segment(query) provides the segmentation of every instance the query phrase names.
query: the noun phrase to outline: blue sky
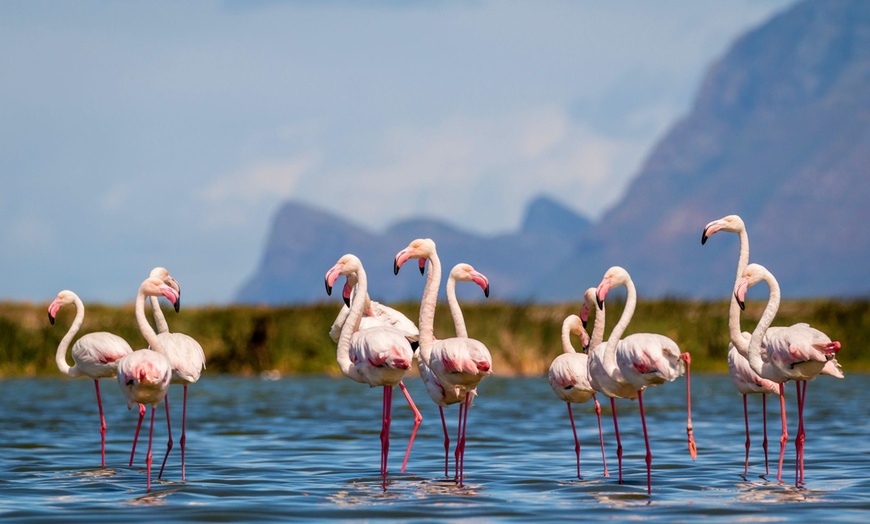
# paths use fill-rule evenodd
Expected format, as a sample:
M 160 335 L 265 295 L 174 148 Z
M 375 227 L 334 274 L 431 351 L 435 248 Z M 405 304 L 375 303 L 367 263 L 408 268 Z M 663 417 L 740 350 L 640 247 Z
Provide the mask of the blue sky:
M 707 67 L 740 35 L 791 5 L 794 0 L 596 1 L 291 1 L 79 2 L 0 1 L 0 271 L 7 277 L 0 285 L 0 299 L 48 302 L 62 289 L 74 289 L 84 300 L 119 304 L 132 301 L 139 284 L 154 265 L 164 265 L 180 280 L 186 304 L 226 304 L 258 264 L 272 217 L 282 202 L 292 198 L 331 211 L 376 231 L 406 217 L 435 217 L 480 234 L 515 230 L 528 200 L 543 193 L 594 219 L 617 200 L 661 134 L 689 110 L 694 93 Z

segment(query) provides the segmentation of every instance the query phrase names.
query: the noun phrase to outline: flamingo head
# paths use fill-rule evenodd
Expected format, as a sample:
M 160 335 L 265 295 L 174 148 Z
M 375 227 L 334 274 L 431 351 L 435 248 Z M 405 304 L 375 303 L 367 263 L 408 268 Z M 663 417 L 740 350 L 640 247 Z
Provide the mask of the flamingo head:
M 339 259 L 337 263 L 328 270 L 325 276 L 325 283 L 327 294 L 330 295 L 335 282 L 342 274 L 352 279 L 350 282 L 356 283 L 356 276 L 362 268 L 361 261 L 355 255 L 349 254 L 345 254 Z M 347 288 L 354 285 L 346 282 L 345 288 L 347 291 L 347 299 L 349 300 L 350 296 L 350 292 Z
M 584 350 L 585 351 L 589 344 L 590 340 L 589 336 L 585 329 L 585 325 L 580 316 L 572 314 L 565 318 L 563 322 L 563 332 L 566 331 L 577 336 L 581 339 L 581 344 Z
M 734 293 L 741 310 L 745 310 L 745 296 L 749 288 L 761 282 L 769 273 L 764 267 L 759 264 L 749 264 L 746 268 L 741 279 L 737 282 Z
M 451 271 L 450 276 L 459 281 L 470 281 L 475 283 L 483 289 L 485 296 L 488 297 L 490 290 L 488 278 L 483 274 L 475 270 L 470 264 L 464 263 L 458 263 Z
M 48 317 L 51 324 L 54 324 L 57 313 L 62 306 L 73 303 L 75 300 L 76 295 L 71 291 L 63 289 L 51 303 L 48 308 Z
M 745 230 L 745 225 L 742 219 L 737 215 L 729 215 L 711 222 L 706 225 L 702 233 L 701 244 L 704 245 L 707 239 L 715 233 L 719 231 L 733 232 L 738 233 Z
M 394 274 L 397 274 L 402 265 L 408 260 L 412 258 L 420 259 L 419 268 L 422 274 L 425 268 L 426 259 L 435 254 L 436 250 L 435 242 L 431 239 L 416 239 L 409 244 L 406 248 L 397 253 L 394 260 Z
M 176 290 L 164 283 L 161 279 L 154 277 L 149 277 L 144 281 L 140 287 L 140 292 L 147 296 L 165 296 L 174 306 L 177 304 L 179 296 Z
M 587 327 L 590 309 L 598 306 L 597 297 L 596 299 L 597 289 L 594 287 L 589 287 L 584 294 L 584 302 L 579 316 L 582 322 L 584 328 Z M 601 307 L 603 308 L 603 303 L 601 303 Z
M 170 274 L 166 268 L 162 267 L 155 267 L 151 272 L 149 276 L 154 278 L 158 278 L 166 284 L 175 290 L 178 297 L 174 305 L 175 312 L 178 312 L 180 308 L 180 286 L 176 280 Z
M 607 270 L 604 277 L 596 290 L 596 299 L 598 308 L 603 310 L 604 305 L 604 301 L 608 292 L 614 287 L 627 284 L 631 280 L 630 276 L 626 270 L 619 266 L 614 266 Z

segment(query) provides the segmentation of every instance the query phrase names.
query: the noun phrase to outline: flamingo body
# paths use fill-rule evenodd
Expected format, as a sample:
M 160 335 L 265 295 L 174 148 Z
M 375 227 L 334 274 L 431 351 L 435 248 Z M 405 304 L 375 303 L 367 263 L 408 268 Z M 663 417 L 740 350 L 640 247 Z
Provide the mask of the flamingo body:
M 55 357 L 56 363 L 60 372 L 71 377 L 86 376 L 94 380 L 97 401 L 100 418 L 101 450 L 101 467 L 105 467 L 105 452 L 106 424 L 102 406 L 99 379 L 115 377 L 117 370 L 118 361 L 132 353 L 132 348 L 125 340 L 118 336 L 107 332 L 97 332 L 84 335 L 76 341 L 71 351 L 74 364 L 71 368 L 66 359 L 66 352 L 70 343 L 79 330 L 84 321 L 85 309 L 81 299 L 72 291 L 62 290 L 47 308 L 50 322 L 54 324 L 57 313 L 62 306 L 69 304 L 76 304 L 76 315 L 72 324 L 58 346 Z

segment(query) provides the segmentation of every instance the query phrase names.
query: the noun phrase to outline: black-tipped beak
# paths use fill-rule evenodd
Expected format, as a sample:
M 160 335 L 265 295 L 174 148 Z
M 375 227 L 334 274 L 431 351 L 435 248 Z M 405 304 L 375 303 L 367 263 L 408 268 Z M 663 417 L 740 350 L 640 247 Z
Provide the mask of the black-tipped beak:
M 50 313 L 48 313 L 48 317 L 51 325 L 54 325 L 55 323 L 55 317 Z
M 598 309 L 601 310 L 603 309 L 603 301 L 599 298 L 597 294 L 596 295 L 596 300 Z
M 707 233 L 707 227 L 705 227 L 702 233 L 701 241 L 701 245 L 704 245 L 706 242 L 708 238 Z
M 331 296 L 332 288 L 328 281 L 325 281 L 325 287 L 327 294 L 327 295 Z
M 346 306 L 350 307 L 350 303 L 351 303 L 350 297 L 343 297 L 343 300 Z
M 587 328 L 588 320 L 582 320 L 581 318 L 581 322 L 584 329 L 586 329 Z
M 394 268 L 393 266 L 394 275 L 397 275 L 399 271 L 400 267 L 398 264 L 398 261 L 394 259 Z
M 488 298 L 490 293 L 490 287 L 487 283 L 487 285 L 484 290 L 485 297 Z
M 180 309 L 180 295 L 179 295 L 174 304 L 174 308 L 176 313 L 178 313 Z
M 418 265 L 419 269 L 421 275 L 424 275 L 425 272 L 426 262 L 427 259 L 423 258 L 421 258 Z
M 741 311 L 745 310 L 745 305 L 744 301 L 740 300 L 735 293 L 735 297 L 739 306 L 741 310 Z

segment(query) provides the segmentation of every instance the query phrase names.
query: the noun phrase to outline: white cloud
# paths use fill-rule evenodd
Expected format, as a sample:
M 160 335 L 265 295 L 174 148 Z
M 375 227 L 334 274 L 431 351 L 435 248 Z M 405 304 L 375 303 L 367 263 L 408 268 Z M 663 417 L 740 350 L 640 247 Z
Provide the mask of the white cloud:
M 289 159 L 278 159 L 264 160 L 218 178 L 199 193 L 199 197 L 206 205 L 204 224 L 207 228 L 231 225 L 242 225 L 248 222 L 247 215 L 264 206 L 272 206 L 276 203 L 292 197 L 300 177 L 314 168 L 319 163 L 318 155 L 312 154 Z
M 382 228 L 402 218 L 425 216 L 443 219 L 469 230 L 487 233 L 502 232 L 516 227 L 529 200 L 542 193 L 556 197 L 578 211 L 597 216 L 620 195 L 631 175 L 635 172 L 648 145 L 648 141 L 611 138 L 596 134 L 581 124 L 570 120 L 567 111 L 556 107 L 540 107 L 512 114 L 485 117 L 451 116 L 431 127 L 400 126 L 387 131 L 378 143 L 377 160 L 360 171 L 329 171 L 306 197 L 325 207 L 336 209 L 317 196 L 329 193 L 341 202 L 337 212 L 371 227 Z

